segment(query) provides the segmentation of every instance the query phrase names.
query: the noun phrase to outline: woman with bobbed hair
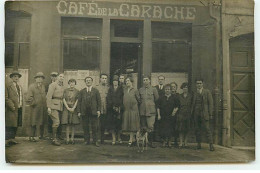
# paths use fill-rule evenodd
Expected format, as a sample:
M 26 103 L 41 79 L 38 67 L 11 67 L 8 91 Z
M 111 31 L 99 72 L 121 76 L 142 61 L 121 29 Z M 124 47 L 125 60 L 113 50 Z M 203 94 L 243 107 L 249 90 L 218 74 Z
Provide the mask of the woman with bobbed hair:
M 182 148 L 187 146 L 188 133 L 190 129 L 191 108 L 192 97 L 190 93 L 188 91 L 188 83 L 186 82 L 181 85 L 181 89 L 183 90 L 183 93 L 179 95 L 180 107 L 177 114 L 177 120 L 176 129 L 179 133 L 180 140 L 180 144 L 179 147 Z
M 77 106 L 78 100 L 78 96 L 79 92 L 80 91 L 75 88 L 76 83 L 77 83 L 75 79 L 71 79 L 68 81 L 69 87 L 70 88 L 65 89 L 64 92 L 63 98 L 64 108 L 62 117 L 61 122 L 62 125 L 66 125 L 66 144 L 70 144 L 68 143 L 74 144 L 74 137 L 75 125 L 79 124 L 80 123 L 79 118 L 75 110 Z M 70 130 L 70 126 L 71 128 L 71 140 L 69 140 Z
M 129 146 L 132 146 L 134 138 L 134 134 L 140 129 L 140 120 L 138 107 L 138 103 L 140 103 L 140 96 L 138 90 L 133 88 L 133 78 L 128 76 L 125 80 L 125 82 L 126 86 L 124 90 L 123 103 L 124 112 L 123 115 L 122 127 L 122 131 L 130 133 Z

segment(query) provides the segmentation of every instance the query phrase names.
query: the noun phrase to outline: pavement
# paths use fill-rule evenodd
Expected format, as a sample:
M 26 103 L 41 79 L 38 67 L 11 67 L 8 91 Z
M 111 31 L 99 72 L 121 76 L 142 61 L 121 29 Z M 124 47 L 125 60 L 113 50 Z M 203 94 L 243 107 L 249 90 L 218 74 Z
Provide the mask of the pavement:
M 157 148 L 152 148 L 148 147 L 148 150 L 142 153 L 138 152 L 137 147 L 128 147 L 126 140 L 123 144 L 111 145 L 111 141 L 104 141 L 107 142 L 99 147 L 92 145 L 84 145 L 82 139 L 75 139 L 75 144 L 57 146 L 51 145 L 51 140 L 40 140 L 37 142 L 32 142 L 28 141 L 28 138 L 22 137 L 15 138 L 20 143 L 6 148 L 6 161 L 11 163 L 22 164 L 35 164 L 33 163 L 42 164 L 50 163 L 61 164 L 65 163 L 82 164 L 146 164 L 150 163 L 163 164 L 194 163 L 241 163 L 250 162 L 255 160 L 255 149 L 249 149 L 229 148 L 215 145 L 215 151 L 211 152 L 209 149 L 208 144 L 202 144 L 202 149 L 197 151 L 195 143 L 189 143 L 188 148 L 183 149 L 175 148 L 162 148 L 160 143 L 156 143 Z

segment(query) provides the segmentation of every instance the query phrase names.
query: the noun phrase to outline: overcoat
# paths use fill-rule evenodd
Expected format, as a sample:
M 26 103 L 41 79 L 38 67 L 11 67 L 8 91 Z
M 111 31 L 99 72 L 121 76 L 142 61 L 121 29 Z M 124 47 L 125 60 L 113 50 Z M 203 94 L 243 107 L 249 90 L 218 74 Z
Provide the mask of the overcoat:
M 140 88 L 139 91 L 141 100 L 140 109 L 140 115 L 143 116 L 155 116 L 156 114 L 156 102 L 159 98 L 159 96 L 156 88 L 150 86 L 146 88 L 144 87 Z
M 13 82 L 11 82 L 7 84 L 5 88 L 5 124 L 6 127 L 17 127 L 18 125 L 18 115 L 19 101 L 19 96 L 16 88 Z M 21 86 L 19 85 L 21 92 L 20 91 L 21 96 L 20 98 L 23 98 L 23 94 Z M 22 101 L 24 99 L 21 99 L 21 103 Z M 14 110 L 12 109 L 15 108 Z
M 47 112 L 46 113 L 47 108 L 46 103 L 46 95 L 45 86 L 42 84 L 41 86 L 37 86 L 37 83 L 34 83 L 29 86 L 29 87 L 27 95 L 27 102 L 30 106 L 31 110 L 31 125 L 42 125 Z
M 202 109 L 202 115 L 205 120 L 209 120 L 210 116 L 213 116 L 213 99 L 211 93 L 208 89 L 204 89 L 203 87 L 202 92 L 202 106 L 201 111 Z M 191 112 L 193 116 L 193 118 L 197 119 L 196 118 L 195 116 L 194 118 L 194 114 L 195 108 L 196 98 L 198 95 L 197 91 L 196 93 L 195 91 L 192 101 L 193 99 L 192 104 Z
M 97 111 L 101 111 L 101 98 L 99 92 L 96 88 L 92 87 L 91 92 L 91 107 L 92 115 L 97 115 Z M 87 103 L 86 97 L 87 99 L 86 93 L 87 95 L 87 89 L 85 88 L 79 92 L 78 101 L 77 112 L 82 114 L 83 115 L 87 115 L 86 108 Z

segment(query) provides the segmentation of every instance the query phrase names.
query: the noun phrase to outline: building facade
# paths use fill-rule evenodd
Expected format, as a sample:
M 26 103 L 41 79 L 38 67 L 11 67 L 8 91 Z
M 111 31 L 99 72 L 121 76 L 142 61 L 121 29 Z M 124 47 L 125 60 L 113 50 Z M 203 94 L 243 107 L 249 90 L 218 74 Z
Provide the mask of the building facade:
M 12 2 L 6 2 L 6 53 L 5 57 L 6 67 L 6 76 L 13 69 L 19 69 L 23 74 L 21 80 L 26 92 L 29 83 L 33 82 L 34 74 L 41 71 L 48 76 L 52 71 L 65 71 L 65 82 L 72 77 L 77 79 L 79 89 L 85 86 L 83 80 L 86 75 L 93 76 L 97 85 L 99 74 L 105 73 L 111 76 L 115 74 L 132 74 L 135 81 L 135 87 L 140 87 L 142 83 L 142 74 L 151 75 L 153 85 L 157 85 L 157 76 L 163 74 L 166 78 L 166 83 L 176 81 L 179 86 L 185 81 L 189 82 L 191 91 L 195 89 L 194 79 L 201 76 L 204 80 L 205 87 L 211 90 L 214 97 L 214 140 L 216 144 L 220 144 L 225 146 L 240 145 L 254 146 L 254 106 L 253 99 L 254 95 L 253 80 L 254 72 L 253 17 L 253 2 L 247 3 L 235 0 L 230 1 L 224 0 L 220 1 L 202 0 L 166 0 L 162 1 L 154 0 L 111 0 L 107 1 L 97 0 L 92 1 L 84 0 L 77 0 L 69 1 L 62 0 L 58 1 L 34 2 L 30 1 Z M 247 78 L 241 89 L 235 87 L 237 81 L 241 85 L 242 78 Z M 28 112 L 25 105 L 24 114 L 25 123 Z M 242 110 L 240 103 L 244 105 L 250 105 Z M 239 46 L 249 48 L 243 51 Z M 21 135 L 26 133 L 26 130 L 21 130 Z M 247 45 L 242 41 L 247 39 Z M 50 81 L 47 76 L 46 84 Z M 247 62 L 245 56 L 249 57 Z

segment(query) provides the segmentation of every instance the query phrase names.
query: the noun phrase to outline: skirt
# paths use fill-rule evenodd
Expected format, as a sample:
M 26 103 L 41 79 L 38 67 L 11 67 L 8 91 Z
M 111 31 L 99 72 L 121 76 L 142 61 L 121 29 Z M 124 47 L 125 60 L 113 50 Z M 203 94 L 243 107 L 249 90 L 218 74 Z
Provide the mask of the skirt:
M 173 136 L 174 128 L 175 124 L 174 123 L 174 118 L 170 116 L 165 116 L 167 117 L 162 117 L 160 124 L 160 129 L 159 133 L 161 138 L 171 138 L 169 137 Z
M 137 132 L 140 128 L 140 119 L 138 111 L 130 110 L 125 110 L 123 114 L 122 125 L 122 131 L 129 132 Z
M 65 107 L 64 109 L 61 120 L 61 124 L 64 125 L 68 124 L 75 125 L 79 124 L 80 122 L 79 118 L 76 113 L 76 112 L 73 113 L 69 112 Z
M 107 121 L 106 125 L 107 123 L 106 127 L 108 131 L 109 130 L 112 131 L 110 130 L 120 131 L 122 128 L 122 117 L 120 113 L 113 110 L 114 109 L 109 109 L 107 116 L 107 120 L 106 123 Z

